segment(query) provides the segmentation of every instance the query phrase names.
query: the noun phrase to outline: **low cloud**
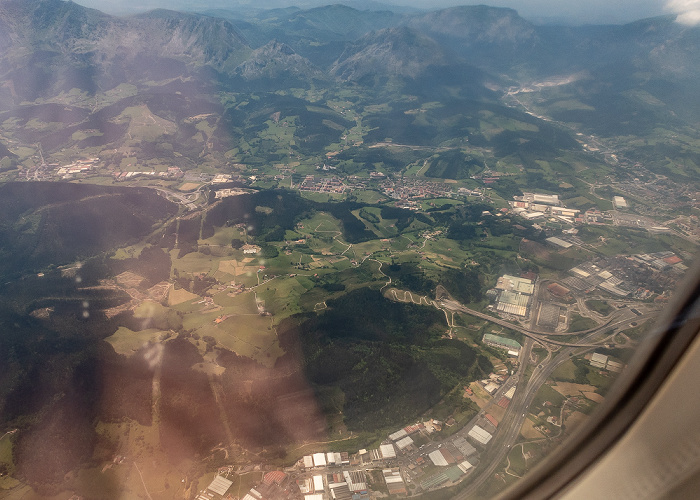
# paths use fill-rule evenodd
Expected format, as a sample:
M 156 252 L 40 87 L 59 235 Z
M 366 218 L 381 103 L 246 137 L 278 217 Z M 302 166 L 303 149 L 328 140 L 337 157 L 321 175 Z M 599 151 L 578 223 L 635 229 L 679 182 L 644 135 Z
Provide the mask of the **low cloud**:
M 669 0 L 666 4 L 666 8 L 674 13 L 678 14 L 676 20 L 678 23 L 689 26 L 695 26 L 700 24 L 700 0 Z

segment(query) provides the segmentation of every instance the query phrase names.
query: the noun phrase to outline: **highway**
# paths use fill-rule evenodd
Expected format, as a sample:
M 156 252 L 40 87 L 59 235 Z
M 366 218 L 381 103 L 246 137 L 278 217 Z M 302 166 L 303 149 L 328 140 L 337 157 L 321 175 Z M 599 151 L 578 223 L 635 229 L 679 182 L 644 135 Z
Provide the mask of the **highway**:
M 470 485 L 454 497 L 459 500 L 465 500 L 471 497 L 483 483 L 490 478 L 511 450 L 512 445 L 516 443 L 521 428 L 525 420 L 528 410 L 540 388 L 558 366 L 570 359 L 570 355 L 576 351 L 576 347 L 565 347 L 556 353 L 553 358 L 538 365 L 528 379 L 520 378 L 515 394 L 502 419 L 486 452 L 482 454 L 481 463 L 468 480 Z M 529 357 L 529 353 L 527 358 L 523 358 L 517 373 L 524 373 Z M 586 338 L 594 336 L 595 332 L 588 335 Z M 577 354 L 583 353 L 586 349 L 582 349 Z
M 563 342 L 551 338 L 551 336 L 564 335 L 572 335 L 572 333 L 549 333 L 534 331 L 509 322 L 468 308 L 455 300 L 443 299 L 440 304 L 443 307 L 451 311 L 465 313 L 491 322 L 520 333 L 539 342 L 569 347 L 594 347 L 602 342 L 593 343 L 573 342 Z M 648 313 L 640 316 L 636 316 L 628 310 L 623 310 L 618 315 L 624 318 L 615 320 L 611 317 L 609 320 L 602 324 L 590 329 L 574 333 L 577 335 L 584 335 L 594 333 L 598 333 L 604 330 L 610 330 L 633 321 L 641 322 L 645 320 L 655 317 L 657 313 Z
M 631 347 L 629 342 L 625 344 L 617 344 L 612 340 L 618 331 L 628 328 L 633 321 L 640 323 L 655 317 L 657 312 L 647 307 L 641 308 L 644 313 L 636 314 L 626 307 L 618 309 L 603 323 L 593 328 L 575 333 L 549 333 L 534 331 L 493 316 L 476 311 L 444 295 L 436 301 L 423 297 L 417 302 L 411 294 L 410 301 L 414 303 L 424 303 L 449 312 L 468 314 L 515 331 L 522 333 L 525 337 L 519 358 L 520 362 L 517 370 L 494 394 L 478 414 L 450 439 L 460 436 L 466 437 L 467 433 L 488 411 L 491 406 L 497 403 L 510 388 L 517 386 L 514 395 L 490 442 L 481 454 L 479 463 L 473 471 L 463 479 L 467 482 L 466 488 L 457 495 L 458 500 L 467 500 L 494 474 L 518 440 L 519 434 L 529 409 L 538 391 L 556 368 L 570 359 L 573 354 L 582 354 L 595 348 L 610 344 L 622 347 Z M 534 343 L 539 343 L 549 350 L 547 358 L 539 362 L 528 378 L 525 374 L 531 362 L 530 357 Z M 424 455 L 436 449 L 443 443 L 432 442 L 421 450 L 407 456 L 401 462 L 411 462 L 419 455 Z M 580 335 L 579 340 L 575 342 L 563 342 L 550 337 L 558 335 Z M 394 300 L 408 302 L 405 290 L 403 299 L 398 298 L 401 291 L 393 290 Z M 598 314 L 599 321 L 604 319 Z
M 405 467 L 421 456 L 425 456 L 458 437 L 467 437 L 468 432 L 483 419 L 491 407 L 499 402 L 507 391 L 515 386 L 516 390 L 489 443 L 480 454 L 478 465 L 462 479 L 463 490 L 456 495 L 457 500 L 465 500 L 473 498 L 480 487 L 493 477 L 519 439 L 520 431 L 538 391 L 560 365 L 571 359 L 571 355 L 578 355 L 610 343 L 618 331 L 628 328 L 631 321 L 641 322 L 654 317 L 656 313 L 648 308 L 641 308 L 644 312 L 638 315 L 627 308 L 618 309 L 605 323 L 575 334 L 580 336 L 577 342 L 563 342 L 551 338 L 552 333 L 537 332 L 489 315 L 468 308 L 457 301 L 444 297 L 435 301 L 422 296 L 417 302 L 409 292 L 403 291 L 403 299 L 399 298 L 400 290 L 392 290 L 394 300 L 429 305 L 447 312 L 465 313 L 521 333 L 525 336 L 520 352 L 518 369 L 501 385 L 475 416 L 458 431 L 447 439 L 430 442 L 409 454 L 370 465 L 364 463 L 362 468 L 391 467 L 400 467 L 408 481 L 415 479 Z M 537 342 L 549 350 L 547 357 L 539 361 L 528 377 L 528 369 L 532 364 L 532 350 Z M 307 471 L 304 475 L 332 472 L 346 469 L 345 465 Z M 627 344 L 618 344 L 622 347 L 631 347 Z M 357 470 L 356 466 L 347 470 Z
M 596 338 L 610 331 L 614 332 L 621 327 L 627 328 L 631 321 L 641 322 L 655 317 L 655 313 L 651 312 L 637 316 L 628 309 L 620 310 L 604 323 L 588 330 L 576 333 L 583 336 L 580 341 L 573 343 L 563 342 L 548 338 L 551 334 L 533 331 L 492 316 L 470 309 L 454 300 L 444 298 L 435 305 L 450 311 L 465 313 L 521 333 L 526 337 L 519 359 L 520 363 L 516 372 L 502 385 L 489 402 L 457 435 L 465 435 L 487 411 L 490 406 L 499 400 L 506 391 L 515 384 L 516 391 L 486 450 L 481 454 L 479 466 L 464 480 L 470 484 L 455 497 L 460 500 L 470 498 L 484 482 L 490 479 L 506 457 L 517 440 L 529 409 L 538 391 L 558 366 L 570 359 L 572 354 L 580 354 L 609 342 L 615 333 Z M 525 376 L 534 342 L 559 346 L 554 354 L 551 350 L 546 359 L 538 364 L 529 377 Z
M 189 210 L 195 210 L 197 207 L 194 202 L 199 198 L 201 189 L 205 186 L 200 186 L 196 191 L 189 193 L 180 193 L 172 191 L 171 190 L 159 187 L 150 187 L 163 195 L 167 199 L 174 198 L 176 202 L 185 206 Z

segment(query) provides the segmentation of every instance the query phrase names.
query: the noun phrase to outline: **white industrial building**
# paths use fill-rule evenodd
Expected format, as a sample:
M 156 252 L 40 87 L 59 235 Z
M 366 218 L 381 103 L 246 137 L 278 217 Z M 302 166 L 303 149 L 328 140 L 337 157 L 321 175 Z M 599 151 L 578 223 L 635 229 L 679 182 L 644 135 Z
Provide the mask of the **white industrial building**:
M 411 437 L 407 436 L 397 441 L 396 445 L 400 451 L 412 445 L 414 441 L 413 441 Z
M 360 470 L 354 471 L 344 471 L 343 474 L 345 480 L 349 487 L 350 491 L 360 491 L 365 490 L 369 487 L 367 485 L 364 471 Z
M 530 300 L 530 296 L 516 292 L 505 290 L 500 294 L 496 309 L 501 312 L 522 316 L 527 316 L 527 307 Z
M 212 481 L 206 489 L 218 495 L 224 496 L 233 483 L 232 481 L 222 476 L 217 475 Z
M 343 460 L 341 453 L 335 452 L 329 452 L 327 453 L 326 454 L 326 460 L 328 465 L 337 465 L 337 466 L 341 465 L 346 462 L 350 462 L 347 460 Z
M 500 386 L 492 382 L 488 382 L 484 387 L 484 390 L 490 394 L 493 395 L 498 389 L 499 387 Z
M 429 459 L 433 462 L 434 465 L 439 466 L 446 466 L 449 464 L 448 463 L 444 456 L 441 452 L 440 450 L 435 450 L 428 455 Z
M 605 369 L 608 360 L 608 356 L 598 353 L 593 353 L 590 361 L 590 365 L 597 368 Z
M 408 434 L 405 429 L 400 429 L 400 430 L 393 433 L 389 435 L 389 438 L 393 441 L 397 441 L 401 439 L 406 436 Z
M 563 207 L 552 207 L 550 212 L 554 215 L 559 215 L 569 217 L 576 217 L 580 212 L 579 210 L 575 209 L 571 209 Z
M 570 248 L 574 245 L 572 243 L 568 242 L 557 237 L 548 237 L 550 238 L 546 238 L 546 241 L 556 246 L 566 249 Z
M 546 216 L 544 212 L 534 211 L 536 212 L 529 212 L 521 213 L 521 216 L 526 219 L 530 220 Z
M 459 469 L 464 473 L 468 472 L 467 471 L 473 467 L 473 465 L 472 464 L 465 460 L 458 465 Z
M 607 370 L 618 373 L 622 371 L 624 367 L 624 364 L 610 360 L 608 360 L 606 367 Z
M 488 432 L 484 429 L 477 425 L 476 425 L 469 431 L 468 436 L 474 439 L 482 445 L 486 445 L 490 441 L 493 436 Z
M 325 467 L 326 465 L 326 457 L 324 453 L 317 453 L 313 454 L 313 463 L 314 467 Z
M 241 500 L 261 500 L 262 496 L 258 491 L 253 488 L 243 497 L 243 499 Z
M 380 453 L 382 458 L 385 459 L 391 459 L 396 458 L 396 452 L 394 447 L 393 444 L 383 444 L 385 445 L 380 445 Z
M 532 198 L 533 203 L 541 203 L 549 205 L 559 205 L 559 199 L 558 195 L 549 195 L 533 193 Z M 528 193 L 523 193 L 526 195 Z
M 517 277 L 509 275 L 504 275 L 498 278 L 495 288 L 499 290 L 523 293 L 523 294 L 530 295 L 534 292 L 534 282 L 529 279 Z
M 614 196 L 613 199 L 613 204 L 616 209 L 623 208 L 627 208 L 628 204 L 627 206 L 626 200 L 623 197 L 619 196 Z
M 477 454 L 477 450 L 463 437 L 457 437 L 453 442 L 454 446 L 462 453 L 464 457 L 468 457 Z

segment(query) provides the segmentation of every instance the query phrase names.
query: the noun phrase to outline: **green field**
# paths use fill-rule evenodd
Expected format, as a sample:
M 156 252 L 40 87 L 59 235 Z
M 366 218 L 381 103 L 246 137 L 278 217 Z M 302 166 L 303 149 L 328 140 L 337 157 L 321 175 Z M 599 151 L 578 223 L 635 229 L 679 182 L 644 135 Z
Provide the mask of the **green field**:
M 245 241 L 245 236 L 237 227 L 222 227 L 216 229 L 214 236 L 198 241 L 199 244 L 217 246 L 227 248 L 231 248 L 231 242 L 234 238 Z
M 273 317 L 261 316 L 258 311 L 253 293 L 247 293 L 234 297 L 227 296 L 225 291 L 215 296 L 215 306 L 212 310 L 203 305 L 199 308 L 185 313 L 183 319 L 183 328 L 192 331 L 202 338 L 211 337 L 220 345 L 240 355 L 252 358 L 266 366 L 272 366 L 277 358 L 284 353 L 279 345 L 274 324 Z
M 603 300 L 592 299 L 585 302 L 586 306 L 590 309 L 597 312 L 602 315 L 607 316 L 615 309 Z
M 544 408 L 545 402 L 550 402 L 555 407 L 560 407 L 567 398 L 552 388 L 550 385 L 544 384 L 538 391 L 533 401 L 530 412 L 533 413 L 532 409 L 539 408 Z
M 570 359 L 556 368 L 552 374 L 552 378 L 555 380 L 571 381 L 575 379 L 575 374 L 576 366 Z
M 519 445 L 515 445 L 508 455 L 509 467 L 510 470 L 519 476 L 523 476 L 527 470 L 527 464 L 525 459 L 523 455 L 523 448 Z
M 587 330 L 593 328 L 599 324 L 596 321 L 582 316 L 577 313 L 571 313 L 569 320 L 569 332 L 577 332 Z
M 153 343 L 159 342 L 167 333 L 161 330 L 155 329 L 146 329 L 141 331 L 135 332 L 124 327 L 120 327 L 113 335 L 105 339 L 114 349 L 117 353 L 129 356 L 144 346 Z
M 173 265 L 173 269 L 177 269 L 179 273 L 194 274 L 194 273 L 205 274 L 213 274 L 218 268 L 218 263 L 216 259 L 210 255 L 208 256 L 198 252 L 191 252 L 185 255 L 181 258 L 177 258 L 178 252 L 177 250 L 173 250 L 171 254 Z
M 0 490 L 5 490 L 13 488 L 17 486 L 19 482 L 11 477 L 14 470 L 12 435 L 2 432 L 0 440 L 0 468 L 2 468 L 4 473 L 0 477 Z

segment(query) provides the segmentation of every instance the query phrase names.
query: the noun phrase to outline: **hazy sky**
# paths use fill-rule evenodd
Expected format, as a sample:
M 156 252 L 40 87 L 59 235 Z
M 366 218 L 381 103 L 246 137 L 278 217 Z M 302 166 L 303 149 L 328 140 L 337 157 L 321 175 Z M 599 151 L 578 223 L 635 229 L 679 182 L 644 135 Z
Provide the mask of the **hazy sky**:
M 679 20 L 688 24 L 697 24 L 700 20 L 700 0 L 489 0 L 485 1 L 443 0 L 377 0 L 381 3 L 401 5 L 430 9 L 449 6 L 483 4 L 515 8 L 523 17 L 536 21 L 560 21 L 568 24 L 603 23 L 625 23 L 643 18 L 672 13 L 679 14 Z M 202 11 L 211 8 L 235 8 L 235 6 L 250 6 L 266 8 L 293 5 L 306 7 L 336 3 L 346 3 L 361 2 L 362 0 L 269 0 L 77 0 L 77 3 L 112 13 L 125 13 L 131 11 L 142 11 L 160 7 L 178 10 L 187 10 Z

